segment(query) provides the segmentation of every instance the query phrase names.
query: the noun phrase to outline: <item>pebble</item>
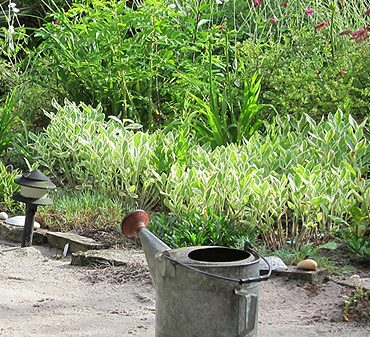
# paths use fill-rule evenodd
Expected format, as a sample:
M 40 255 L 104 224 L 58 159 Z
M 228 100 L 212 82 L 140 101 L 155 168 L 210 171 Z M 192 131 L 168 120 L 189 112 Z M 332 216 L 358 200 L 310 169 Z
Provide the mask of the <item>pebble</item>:
M 0 212 L 0 220 L 7 220 L 8 218 L 8 214 L 5 212 Z
M 317 269 L 318 265 L 316 261 L 312 259 L 306 259 L 301 261 L 297 264 L 297 268 L 304 270 L 311 271 L 313 271 Z

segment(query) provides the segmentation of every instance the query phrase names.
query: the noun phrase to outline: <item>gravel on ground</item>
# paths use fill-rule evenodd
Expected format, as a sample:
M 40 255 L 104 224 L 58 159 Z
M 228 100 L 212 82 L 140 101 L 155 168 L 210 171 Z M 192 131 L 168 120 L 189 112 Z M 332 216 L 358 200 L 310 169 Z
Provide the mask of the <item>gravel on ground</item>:
M 154 337 L 155 309 L 155 295 L 143 254 L 136 254 L 138 260 L 126 267 L 112 267 L 100 268 L 71 266 L 69 257 L 63 258 L 60 251 L 44 246 L 12 249 L 10 245 L 0 244 L 0 337 L 44 337 L 48 336 L 59 337 L 63 336 L 116 337 Z M 259 325 L 259 337 L 317 337 L 365 337 L 370 335 L 370 328 L 364 325 L 360 326 L 349 322 L 341 322 L 341 307 L 343 296 L 351 294 L 352 289 L 330 282 L 315 286 L 281 278 L 274 278 L 260 284 Z

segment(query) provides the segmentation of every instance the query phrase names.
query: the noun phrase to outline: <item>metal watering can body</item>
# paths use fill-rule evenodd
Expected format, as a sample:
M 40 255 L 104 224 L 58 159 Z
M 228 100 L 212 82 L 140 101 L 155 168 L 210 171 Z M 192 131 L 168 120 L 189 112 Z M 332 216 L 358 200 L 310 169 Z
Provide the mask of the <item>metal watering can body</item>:
M 270 276 L 259 277 L 259 257 L 252 251 L 241 250 L 224 247 L 206 246 L 171 249 L 146 228 L 149 222 L 149 217 L 146 212 L 140 210 L 131 213 L 125 217 L 122 223 L 122 229 L 124 234 L 129 237 L 139 237 L 143 247 L 156 290 L 156 318 L 155 337 L 257 337 L 258 313 L 258 303 L 259 281 L 266 279 Z

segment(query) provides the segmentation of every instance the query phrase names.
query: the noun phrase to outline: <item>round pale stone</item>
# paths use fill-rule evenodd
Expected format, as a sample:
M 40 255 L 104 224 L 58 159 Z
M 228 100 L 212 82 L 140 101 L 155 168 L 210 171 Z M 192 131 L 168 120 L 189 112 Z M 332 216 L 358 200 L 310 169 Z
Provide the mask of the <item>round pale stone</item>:
M 306 259 L 301 261 L 297 264 L 297 268 L 304 270 L 311 271 L 313 271 L 317 269 L 318 265 L 316 261 L 312 259 Z
M 8 218 L 8 214 L 5 212 L 0 212 L 0 220 L 7 220 Z

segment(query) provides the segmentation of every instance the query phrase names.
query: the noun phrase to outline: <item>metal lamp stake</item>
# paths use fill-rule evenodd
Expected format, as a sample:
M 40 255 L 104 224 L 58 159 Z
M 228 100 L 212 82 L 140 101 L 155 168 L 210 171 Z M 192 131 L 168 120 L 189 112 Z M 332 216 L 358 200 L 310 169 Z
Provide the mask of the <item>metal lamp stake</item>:
M 26 214 L 24 228 L 22 243 L 22 247 L 29 247 L 32 245 L 33 235 L 33 231 L 35 216 L 35 214 L 37 210 L 37 206 L 32 204 L 26 204 Z

